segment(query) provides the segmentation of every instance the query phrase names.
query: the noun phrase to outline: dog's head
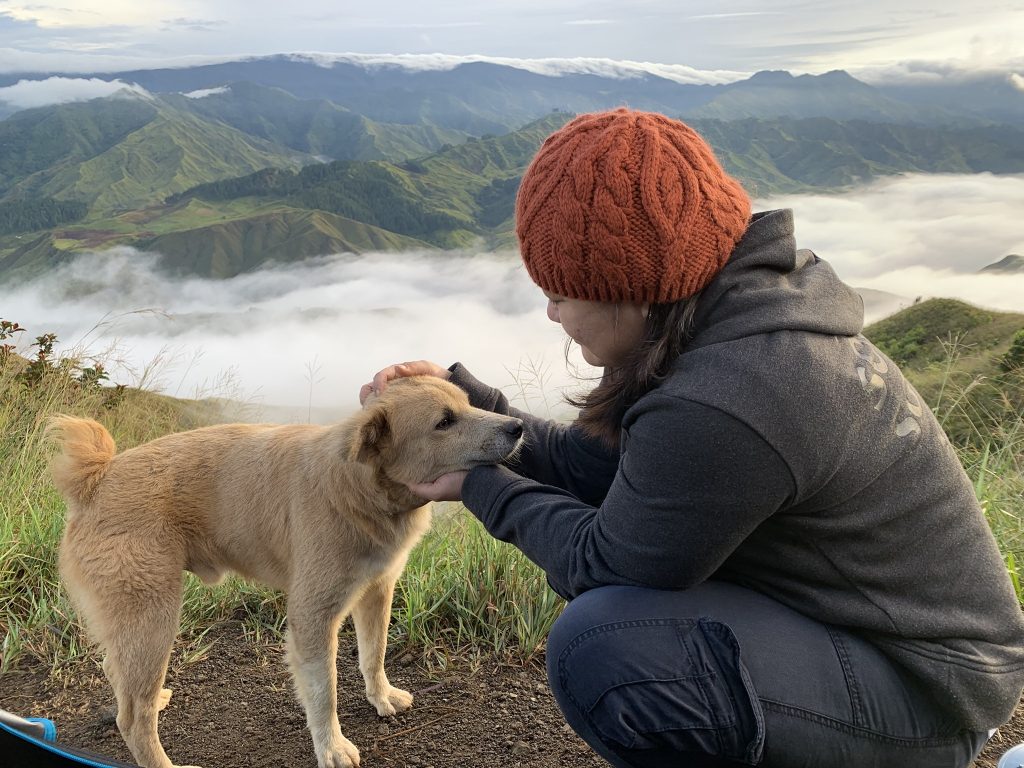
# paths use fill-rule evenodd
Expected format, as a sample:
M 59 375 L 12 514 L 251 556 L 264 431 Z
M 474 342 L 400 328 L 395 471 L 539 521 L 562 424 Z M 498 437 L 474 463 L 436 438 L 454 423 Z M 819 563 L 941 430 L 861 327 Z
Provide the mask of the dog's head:
M 368 400 L 359 418 L 351 452 L 351 459 L 380 467 L 392 479 L 401 483 L 430 482 L 445 473 L 499 462 L 515 452 L 522 439 L 523 428 L 521 420 L 488 412 L 471 406 L 465 393 L 453 384 L 433 375 L 397 378 L 379 395 Z

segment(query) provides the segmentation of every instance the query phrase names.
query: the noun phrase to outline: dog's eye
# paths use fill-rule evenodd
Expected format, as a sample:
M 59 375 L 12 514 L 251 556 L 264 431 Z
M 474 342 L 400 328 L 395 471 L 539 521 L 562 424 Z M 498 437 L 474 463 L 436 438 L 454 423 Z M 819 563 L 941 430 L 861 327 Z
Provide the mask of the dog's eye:
M 435 430 L 445 430 L 454 424 L 455 418 L 453 413 L 449 411 L 445 413 L 444 417 L 435 426 Z

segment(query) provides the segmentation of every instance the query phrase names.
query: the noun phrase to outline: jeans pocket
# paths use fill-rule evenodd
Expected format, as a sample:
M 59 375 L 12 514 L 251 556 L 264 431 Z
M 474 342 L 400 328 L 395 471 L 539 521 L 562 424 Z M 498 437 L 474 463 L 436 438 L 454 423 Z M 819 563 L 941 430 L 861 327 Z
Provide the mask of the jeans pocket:
M 590 633 L 583 642 L 590 647 L 578 655 L 567 649 L 559 663 L 563 688 L 569 692 L 595 732 L 608 747 L 624 758 L 633 751 L 686 755 L 707 755 L 754 764 L 760 760 L 764 743 L 764 722 L 761 706 L 740 656 L 739 645 L 729 626 L 707 619 L 628 622 L 601 627 L 601 631 Z M 607 658 L 607 664 L 595 669 L 593 659 Z

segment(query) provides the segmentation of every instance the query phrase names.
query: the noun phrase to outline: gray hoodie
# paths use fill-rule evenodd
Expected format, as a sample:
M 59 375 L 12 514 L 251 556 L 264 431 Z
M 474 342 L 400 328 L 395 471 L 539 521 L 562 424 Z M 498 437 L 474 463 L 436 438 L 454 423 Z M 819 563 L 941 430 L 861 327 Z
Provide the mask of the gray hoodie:
M 713 577 L 757 590 L 815 619 L 862 634 L 916 676 L 972 730 L 985 730 L 1008 720 L 1024 687 L 1024 621 L 996 543 L 958 458 L 934 416 L 893 363 L 860 335 L 863 313 L 860 298 L 814 253 L 796 250 L 791 211 L 758 213 L 725 267 L 700 298 L 694 336 L 667 379 L 635 403 L 625 415 L 617 454 L 571 425 L 561 425 L 514 411 L 499 391 L 479 383 L 458 363 L 451 380 L 465 389 L 476 406 L 524 417 L 528 446 L 515 465 L 472 469 L 463 487 L 463 501 L 495 537 L 513 543 L 546 572 L 552 588 L 569 599 L 593 587 L 612 583 L 681 590 Z

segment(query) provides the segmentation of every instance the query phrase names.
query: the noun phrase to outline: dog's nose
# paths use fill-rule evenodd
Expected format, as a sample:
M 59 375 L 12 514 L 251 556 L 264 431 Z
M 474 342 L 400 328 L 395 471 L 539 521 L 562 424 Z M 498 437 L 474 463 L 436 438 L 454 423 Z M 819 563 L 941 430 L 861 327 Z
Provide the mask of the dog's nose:
M 523 433 L 523 425 L 522 421 L 518 419 L 515 419 L 505 424 L 505 431 L 511 436 L 518 439 Z

